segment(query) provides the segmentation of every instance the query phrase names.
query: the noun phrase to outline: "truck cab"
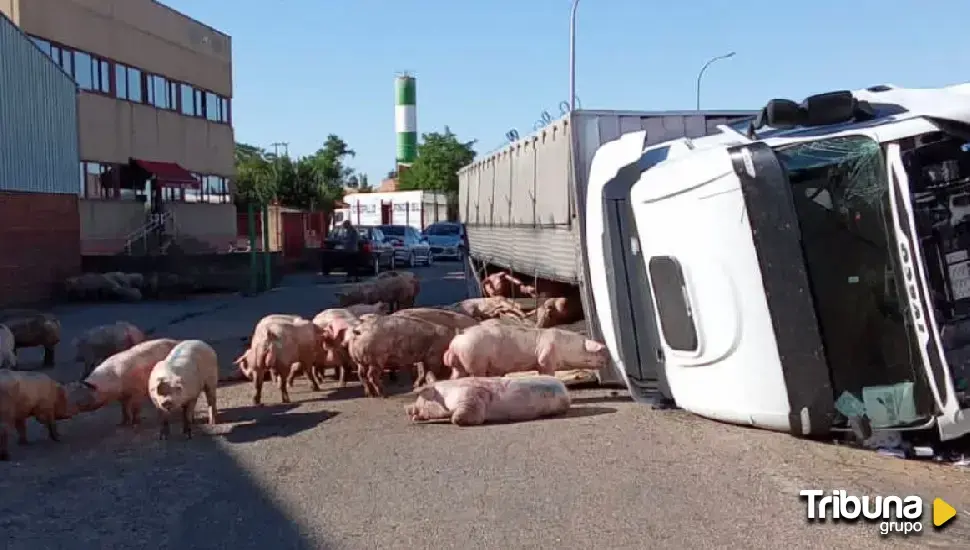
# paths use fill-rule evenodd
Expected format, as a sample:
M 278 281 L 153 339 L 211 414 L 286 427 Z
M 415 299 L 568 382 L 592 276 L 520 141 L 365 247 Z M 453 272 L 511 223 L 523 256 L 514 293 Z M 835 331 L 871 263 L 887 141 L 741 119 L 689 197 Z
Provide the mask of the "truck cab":
M 970 358 L 970 220 L 957 214 L 970 185 L 970 97 L 965 86 L 926 90 L 881 87 L 816 95 L 801 103 L 773 99 L 744 132 L 724 127 L 723 135 L 671 146 L 664 155 L 640 149 L 635 168 L 628 168 L 637 141 L 634 136 L 612 162 L 593 163 L 590 178 L 610 183 L 624 168 L 636 178 L 627 198 L 633 223 L 622 236 L 640 251 L 634 275 L 643 279 L 640 297 L 611 296 L 609 270 L 591 279 L 597 304 L 608 295 L 610 307 L 596 309 L 601 326 L 623 327 L 615 311 L 624 298 L 644 321 L 646 348 L 655 352 L 651 367 L 660 372 L 667 391 L 680 407 L 709 418 L 809 436 L 844 428 L 852 414 L 864 416 L 874 429 L 922 429 L 935 425 L 944 441 L 970 432 L 970 403 L 965 394 Z M 620 327 L 606 343 L 622 360 L 633 356 L 624 350 Z M 601 264 L 609 265 L 604 240 Z M 603 223 L 600 235 L 612 231 Z

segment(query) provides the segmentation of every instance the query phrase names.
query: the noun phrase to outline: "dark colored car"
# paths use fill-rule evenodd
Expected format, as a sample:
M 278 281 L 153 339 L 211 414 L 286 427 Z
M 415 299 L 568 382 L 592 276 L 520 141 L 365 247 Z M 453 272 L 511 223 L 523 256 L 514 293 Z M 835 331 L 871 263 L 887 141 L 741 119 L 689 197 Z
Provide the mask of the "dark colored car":
M 360 238 L 357 253 L 350 253 L 343 250 L 343 240 L 346 231 L 342 226 L 332 230 L 322 244 L 320 253 L 321 271 L 325 276 L 334 271 L 344 271 L 355 262 L 358 272 L 362 274 L 369 273 L 378 274 L 381 268 L 395 269 L 394 249 L 385 240 L 385 236 L 378 227 L 356 227 Z

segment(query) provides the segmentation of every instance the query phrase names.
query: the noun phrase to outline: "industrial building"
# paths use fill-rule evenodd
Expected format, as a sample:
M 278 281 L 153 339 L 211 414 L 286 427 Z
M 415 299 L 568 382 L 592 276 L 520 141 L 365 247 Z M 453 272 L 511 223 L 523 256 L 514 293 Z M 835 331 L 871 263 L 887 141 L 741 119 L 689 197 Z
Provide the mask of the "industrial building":
M 43 301 L 49 298 L 57 282 L 80 271 L 80 227 L 78 203 L 78 173 L 77 88 L 72 78 L 43 53 L 6 17 L 0 14 L 0 187 L 0 306 Z
M 220 251 L 235 240 L 236 222 L 230 179 L 234 172 L 234 137 L 232 125 L 232 58 L 230 37 L 153 0 L 0 0 L 0 12 L 4 12 L 63 72 L 73 78 L 79 89 L 76 120 L 80 158 L 74 169 L 74 192 L 80 196 L 79 211 L 83 254 L 114 254 L 148 233 L 150 219 L 165 231 L 193 237 Z

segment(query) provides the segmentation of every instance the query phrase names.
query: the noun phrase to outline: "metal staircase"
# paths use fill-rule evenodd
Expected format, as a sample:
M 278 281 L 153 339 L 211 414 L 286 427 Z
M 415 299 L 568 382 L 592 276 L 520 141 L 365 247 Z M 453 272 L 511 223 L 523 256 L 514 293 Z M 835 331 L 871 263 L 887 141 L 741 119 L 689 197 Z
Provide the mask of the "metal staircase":
M 160 214 L 153 214 L 148 222 L 126 236 L 125 243 L 125 251 L 128 255 L 132 255 L 138 244 L 144 245 L 140 248 L 142 248 L 147 254 L 150 248 L 150 242 L 151 238 L 159 235 L 174 237 L 177 230 L 174 213 L 169 210 Z M 159 239 L 158 246 L 158 253 L 164 255 L 174 239 L 171 238 L 167 239 Z

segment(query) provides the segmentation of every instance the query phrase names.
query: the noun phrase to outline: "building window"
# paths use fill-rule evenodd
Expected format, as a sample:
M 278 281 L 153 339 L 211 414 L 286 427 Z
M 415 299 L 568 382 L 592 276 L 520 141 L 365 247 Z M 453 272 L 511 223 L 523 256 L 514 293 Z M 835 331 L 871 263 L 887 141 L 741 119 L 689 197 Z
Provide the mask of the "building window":
M 127 67 L 121 64 L 116 64 L 115 69 L 115 91 L 116 97 L 126 100 L 129 99 L 128 88 Z
M 80 195 L 82 198 L 97 199 L 108 199 L 114 197 L 114 186 L 110 182 L 106 182 L 102 175 L 107 173 L 113 166 L 112 164 L 86 161 L 80 162 Z
M 160 109 L 175 111 L 183 115 L 202 118 L 219 123 L 230 123 L 231 100 L 218 94 L 195 87 L 189 84 L 178 82 L 161 75 L 148 73 L 128 65 L 108 61 L 88 52 L 74 50 L 37 37 L 31 37 L 32 42 L 74 79 L 82 90 L 99 93 L 112 94 L 117 98 L 138 103 L 146 103 Z
M 206 92 L 206 101 L 205 105 L 206 111 L 206 118 L 211 121 L 220 121 L 219 112 L 220 105 L 219 100 L 219 96 L 211 92 Z
M 141 103 L 144 99 L 142 88 L 142 74 L 140 70 L 132 67 L 127 67 L 128 93 L 128 99 L 131 101 Z
M 664 339 L 671 348 L 679 351 L 692 352 L 698 349 L 699 340 L 689 300 L 686 284 L 680 264 L 674 257 L 660 256 L 649 259 L 648 269 L 653 290 L 658 314 Z
M 194 97 L 194 89 L 189 84 L 180 84 L 180 91 L 181 113 L 188 116 L 196 116 Z
M 75 80 L 82 90 L 93 90 L 93 79 L 92 81 L 93 67 L 92 59 L 89 54 L 81 52 L 74 52 L 75 66 L 77 70 Z

